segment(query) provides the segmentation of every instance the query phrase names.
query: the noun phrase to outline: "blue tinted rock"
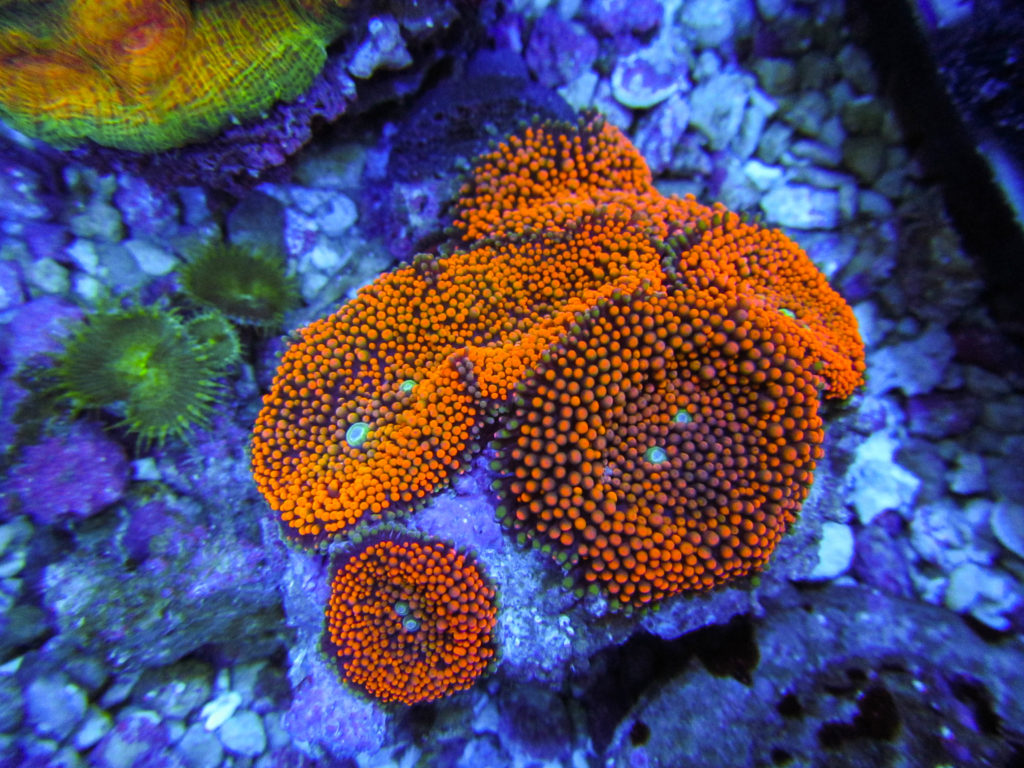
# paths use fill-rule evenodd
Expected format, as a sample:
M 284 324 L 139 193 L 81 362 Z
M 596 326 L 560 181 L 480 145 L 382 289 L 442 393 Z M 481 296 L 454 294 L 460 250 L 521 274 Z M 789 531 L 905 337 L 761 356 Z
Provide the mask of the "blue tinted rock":
M 987 461 L 987 469 L 990 487 L 992 492 L 995 496 L 1010 500 L 1017 500 L 1024 499 L 1024 475 L 1021 471 L 1020 457 L 1024 454 L 1024 435 L 1014 434 L 1003 438 L 1001 442 L 1000 455 L 991 456 Z
M 1024 507 L 1017 503 L 1005 500 L 1001 500 L 993 505 L 989 520 L 991 530 L 996 539 L 1008 550 L 1024 560 Z
M 776 96 L 790 93 L 795 89 L 797 82 L 796 65 L 788 59 L 763 58 L 753 63 L 753 69 L 758 78 L 760 86 L 768 93 Z
M 83 316 L 82 309 L 55 297 L 40 297 L 20 306 L 9 321 L 1 349 L 4 353 L 4 360 L 11 369 L 16 369 L 35 356 L 56 352 L 61 349 L 70 324 Z
M 878 83 L 870 57 L 864 50 L 848 43 L 840 51 L 835 60 L 839 67 L 844 78 L 853 85 L 859 92 L 871 94 L 876 92 L 878 88 Z
M 604 116 L 606 120 L 624 131 L 628 131 L 633 121 L 633 114 L 631 110 L 625 107 L 617 100 L 610 83 L 606 80 L 601 80 L 597 85 L 594 92 L 592 106 Z
M 354 225 L 358 218 L 357 208 L 351 198 L 341 193 L 334 193 L 324 208 L 319 213 L 320 228 L 327 236 L 336 237 L 344 233 Z
M 168 731 L 157 713 L 145 710 L 124 710 L 118 717 L 113 729 L 105 735 L 90 755 L 91 763 L 98 768 L 136 768 L 140 766 L 155 766 L 168 763 L 160 763 L 166 758 L 164 751 L 168 743 Z
M 976 398 L 956 393 L 942 392 L 932 392 L 908 398 L 906 405 L 906 410 L 908 417 L 908 429 L 911 434 L 936 439 L 965 434 L 977 421 L 981 412 L 982 405 Z
M 83 211 L 71 217 L 69 223 L 71 232 L 76 236 L 94 239 L 106 242 L 118 242 L 124 237 L 124 227 L 120 212 L 111 204 L 101 199 L 96 198 L 87 203 Z
M 958 566 L 950 576 L 949 583 L 944 597 L 946 607 L 959 613 L 967 613 L 993 629 L 1004 631 L 1010 628 L 1010 620 L 1008 616 L 1019 606 L 1022 600 L 1018 586 L 1011 576 L 1003 572 L 970 562 Z
M 242 701 L 241 695 L 234 691 L 225 691 L 204 705 L 199 713 L 204 728 L 210 731 L 218 729 L 234 715 Z
M 480 766 L 488 766 L 511 765 L 513 761 L 511 756 L 496 736 L 488 734 L 469 741 L 466 745 L 454 768 L 476 768 Z
M 22 602 L 15 605 L 4 614 L 0 616 L 0 654 L 7 655 L 20 647 L 39 642 L 52 630 L 46 614 L 35 605 Z
M 985 403 L 982 415 L 982 423 L 991 430 L 1007 433 L 1019 433 L 1024 432 L 1024 395 L 1011 395 L 1003 398 Z
M 663 10 L 662 5 L 656 0 L 596 0 L 585 4 L 583 9 L 587 23 L 603 36 L 614 36 L 626 31 L 638 34 L 649 32 L 657 28 L 661 24 Z
M 24 717 L 24 701 L 21 687 L 16 678 L 10 674 L 0 674 L 0 733 L 7 733 L 15 731 L 22 722 Z
M 588 71 L 558 89 L 558 93 L 573 109 L 578 111 L 592 105 L 596 89 L 600 79 L 599 75 L 593 71 Z
M 197 710 L 209 699 L 214 672 L 208 663 L 192 659 L 187 659 L 172 665 L 151 669 L 144 671 L 132 692 L 132 700 L 141 708 L 157 711 L 166 717 L 184 719 Z
M 57 744 L 51 741 L 38 740 L 24 743 L 24 753 L 18 764 L 18 768 L 81 768 L 85 765 L 77 751 L 71 747 L 59 748 Z
M 61 741 L 69 737 L 84 718 L 87 707 L 87 699 L 83 690 L 74 684 L 64 675 L 59 673 L 34 679 L 25 688 L 25 708 L 28 721 L 38 734 L 51 737 Z
M 367 160 L 367 149 L 356 142 L 347 144 L 310 147 L 296 156 L 295 181 L 306 186 L 337 189 L 357 189 Z
M 749 94 L 748 103 L 740 127 L 739 133 L 733 144 L 733 150 L 737 157 L 744 159 L 751 157 L 757 149 L 769 118 L 773 116 L 777 110 L 777 104 L 769 97 L 757 89 L 752 89 Z
M 85 518 L 94 515 L 122 497 L 128 481 L 129 471 L 127 459 L 121 446 L 109 438 L 100 426 L 87 422 L 75 422 L 61 433 L 24 449 L 12 473 L 9 488 L 22 510 L 40 524 L 52 524 L 61 520 Z
M 110 671 L 102 660 L 94 655 L 84 654 L 77 650 L 63 664 L 63 669 L 75 683 L 83 687 L 90 695 L 94 695 L 106 684 L 110 677 Z
M 732 210 L 750 210 L 756 207 L 762 195 L 761 191 L 749 179 L 745 171 L 744 165 L 739 158 L 730 153 L 719 160 L 720 168 L 715 176 L 709 190 L 710 195 Z
M 913 591 L 908 568 L 906 547 L 900 527 L 900 517 L 892 512 L 881 515 L 872 525 L 865 526 L 857 531 L 853 573 L 860 582 L 889 594 L 904 597 L 913 597 Z M 887 519 L 895 521 L 892 531 L 885 523 Z
M 789 150 L 793 157 L 810 161 L 815 167 L 803 167 L 797 170 L 799 180 L 826 187 L 838 187 L 839 183 L 832 179 L 836 178 L 832 171 L 819 172 L 822 167 L 830 169 L 837 167 L 842 160 L 842 154 L 840 150 L 832 148 L 818 141 L 811 139 L 800 139 L 795 141 L 789 146 Z M 816 183 L 818 179 L 825 179 L 827 183 Z
M 21 235 L 33 257 L 37 259 L 49 257 L 55 257 L 60 254 L 70 238 L 67 228 L 60 224 L 41 222 L 35 222 L 24 225 Z
M 670 168 L 676 148 L 688 125 L 690 110 L 686 99 L 681 94 L 675 94 L 657 106 L 639 120 L 634 137 L 634 144 L 646 160 L 653 174 L 657 176 Z
M 175 748 L 182 756 L 187 768 L 217 768 L 221 765 L 223 758 L 223 748 L 220 741 L 215 734 L 207 731 L 201 724 L 197 723 L 189 727 Z
M 757 157 L 766 163 L 771 164 L 777 163 L 792 143 L 793 129 L 784 123 L 772 121 L 768 124 L 760 137 L 757 149 Z
M 17 262 L 11 261 L 0 261 L 0 311 L 7 310 L 23 303 L 26 297 L 22 285 L 22 274 L 21 269 Z
M 872 189 L 861 189 L 857 195 L 857 208 L 861 216 L 866 219 L 888 219 L 892 217 L 894 212 L 894 207 L 887 197 Z
M 849 133 L 867 135 L 876 134 L 881 130 L 884 114 L 884 108 L 880 102 L 872 96 L 863 96 L 850 99 L 842 103 L 839 111 L 842 125 Z
M 314 217 L 300 212 L 289 207 L 285 212 L 285 220 L 283 240 L 283 244 L 288 254 L 294 257 L 300 257 L 308 253 L 316 244 L 319 231 L 319 225 Z
M 817 136 L 830 113 L 831 109 L 827 99 L 819 91 L 809 91 L 802 94 L 783 111 L 783 119 L 800 133 L 804 135 L 813 137 Z
M 683 4 L 680 20 L 683 34 L 699 48 L 716 48 L 735 38 L 746 36 L 755 17 L 754 4 L 748 0 L 691 0 Z
M 670 44 L 665 38 L 659 38 L 655 43 L 619 59 L 612 73 L 611 86 L 614 97 L 622 105 L 631 108 L 649 108 L 665 100 L 675 93 L 690 88 L 687 78 L 688 64 L 686 50 L 677 44 Z
M 177 257 L 167 248 L 155 242 L 137 239 L 131 239 L 124 242 L 124 246 L 133 257 L 139 269 L 145 274 L 151 276 L 160 276 L 170 274 L 179 264 Z
M 690 96 L 690 123 L 707 137 L 709 148 L 713 151 L 724 149 L 737 135 L 741 126 L 749 97 L 753 88 L 753 79 L 747 75 L 724 73 L 715 76 L 699 84 Z
M 952 492 L 964 495 L 970 495 L 982 493 L 988 490 L 988 485 L 985 467 L 985 460 L 983 456 L 977 453 L 961 452 L 957 455 L 955 466 L 949 476 L 949 487 Z
M 910 543 L 921 559 L 940 568 L 943 572 L 948 573 L 966 563 L 990 564 L 994 555 L 977 534 L 986 527 L 987 520 L 976 520 L 976 512 L 986 512 L 987 506 L 965 507 L 947 496 L 928 503 L 915 505 L 910 526 Z
M 817 267 L 830 279 L 850 262 L 856 254 L 859 243 L 857 236 L 845 234 L 826 232 L 809 232 L 801 236 L 800 244 Z
M 591 69 L 598 56 L 598 43 L 581 24 L 563 19 L 555 10 L 549 10 L 537 20 L 527 46 L 525 61 L 542 86 L 555 88 L 572 81 Z
M 113 202 L 120 211 L 131 236 L 137 238 L 155 238 L 172 234 L 177 228 L 180 211 L 177 202 L 166 189 L 156 189 L 142 178 L 125 173 L 118 176 L 118 186 L 113 196 Z
M 932 391 L 942 382 L 945 372 L 955 353 L 955 349 L 951 337 L 939 323 L 928 326 L 924 333 L 913 339 L 879 349 L 868 360 L 868 391 L 879 395 L 893 389 L 900 389 L 907 396 L 916 396 Z
M 760 206 L 769 222 L 783 226 L 799 229 L 835 229 L 839 222 L 839 196 L 837 191 L 796 184 L 786 184 L 769 191 L 761 201 Z
M 257 190 L 243 198 L 229 213 L 227 217 L 228 238 L 233 244 L 267 248 L 271 250 L 280 250 L 284 248 L 283 235 L 285 220 L 285 207 L 280 201 Z
M 801 89 L 811 91 L 824 91 L 836 81 L 839 71 L 834 59 L 821 50 L 811 50 L 802 56 L 797 63 L 797 73 Z
M 756 5 L 758 12 L 763 19 L 767 21 L 771 21 L 775 19 L 785 11 L 789 6 L 788 0 L 756 0 Z
M 106 711 L 94 708 L 90 708 L 74 736 L 74 744 L 77 749 L 82 750 L 90 749 L 104 737 L 113 728 L 113 721 L 111 717 Z
M 527 754 L 541 759 L 560 761 L 566 757 L 572 740 L 572 724 L 564 703 L 556 692 L 541 687 L 516 685 L 503 687 L 498 698 L 498 707 L 501 719 L 501 734 L 519 743 Z
M 247 757 L 255 757 L 261 754 L 266 748 L 267 741 L 263 724 L 258 715 L 249 710 L 242 710 L 237 712 L 223 724 L 217 732 L 223 745 L 228 751 Z
M 412 57 L 407 48 L 397 21 L 392 16 L 379 16 L 370 19 L 367 25 L 367 36 L 356 51 L 348 64 L 348 72 L 357 78 L 364 79 L 371 77 L 379 69 L 391 70 L 402 69 L 412 63 Z
M 864 183 L 871 184 L 879 177 L 885 166 L 886 150 L 885 144 L 878 135 L 870 136 L 851 136 L 843 144 L 842 154 L 844 165 L 856 175 Z
M 35 261 L 28 266 L 25 271 L 26 280 L 31 289 L 36 293 L 55 295 L 59 296 L 67 293 L 70 288 L 70 273 L 65 266 L 50 258 L 43 258 Z
M 0 165 L 0 210 L 3 214 L 3 218 L 20 219 L 48 219 L 51 213 L 45 202 L 39 174 L 32 170 L 16 164 L 6 162 Z

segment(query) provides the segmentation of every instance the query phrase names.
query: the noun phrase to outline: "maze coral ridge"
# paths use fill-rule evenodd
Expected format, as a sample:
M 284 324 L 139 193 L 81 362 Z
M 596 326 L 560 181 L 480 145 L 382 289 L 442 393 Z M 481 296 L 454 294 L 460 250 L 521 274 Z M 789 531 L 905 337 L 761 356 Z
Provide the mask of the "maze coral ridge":
M 863 380 L 863 348 L 853 313 L 799 247 L 779 232 L 748 223 L 726 209 L 658 194 L 643 159 L 616 128 L 594 116 L 574 124 L 548 123 L 525 128 L 475 162 L 453 218 L 461 240 L 447 257 L 426 256 L 381 277 L 333 315 L 306 328 L 285 356 L 256 425 L 253 444 L 253 475 L 290 537 L 314 545 L 366 521 L 408 509 L 459 471 L 485 430 L 514 408 L 498 446 L 504 523 L 524 540 L 552 551 L 583 584 L 593 584 L 620 605 L 648 604 L 681 591 L 707 589 L 762 567 L 806 496 L 822 439 L 819 398 L 846 398 Z M 349 427 L 358 427 L 359 441 L 346 441 Z

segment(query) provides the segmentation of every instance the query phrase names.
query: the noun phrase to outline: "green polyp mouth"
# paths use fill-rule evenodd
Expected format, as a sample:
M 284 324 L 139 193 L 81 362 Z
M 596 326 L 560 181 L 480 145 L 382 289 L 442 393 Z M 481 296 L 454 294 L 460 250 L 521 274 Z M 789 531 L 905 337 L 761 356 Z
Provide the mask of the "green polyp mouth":
M 668 460 L 668 455 L 664 448 L 660 446 L 652 446 L 645 451 L 643 457 L 646 462 L 654 464 L 659 464 Z
M 151 344 L 135 344 L 127 347 L 115 361 L 113 368 L 116 373 L 139 380 L 146 379 L 147 373 L 151 370 L 150 365 L 154 350 Z
M 359 448 L 365 441 L 369 435 L 370 425 L 365 422 L 356 422 L 349 426 L 345 434 L 345 441 L 353 448 Z
M 395 611 L 398 616 L 403 617 L 407 616 L 410 610 L 410 606 L 408 602 L 400 600 L 395 603 L 394 608 Z
M 403 392 L 410 392 L 414 389 L 416 385 L 416 381 L 412 379 L 405 379 L 399 386 L 399 390 Z
M 674 423 L 680 423 L 687 424 L 693 422 L 693 417 L 687 410 L 681 409 L 675 413 L 672 419 Z
M 406 616 L 403 620 L 402 625 L 404 630 L 408 632 L 416 632 L 420 627 L 420 622 L 411 616 Z
M 795 319 L 796 315 L 793 311 L 787 308 L 782 307 L 778 310 L 780 314 L 792 319 Z

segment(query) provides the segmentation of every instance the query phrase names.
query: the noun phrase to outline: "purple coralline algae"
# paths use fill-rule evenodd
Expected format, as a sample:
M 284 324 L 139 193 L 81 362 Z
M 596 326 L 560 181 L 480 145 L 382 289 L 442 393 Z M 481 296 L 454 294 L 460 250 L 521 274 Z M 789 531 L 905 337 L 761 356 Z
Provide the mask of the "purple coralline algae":
M 387 717 L 379 707 L 345 687 L 322 659 L 313 653 L 301 661 L 293 660 L 290 676 L 292 681 L 293 695 L 291 706 L 284 716 L 283 723 L 294 740 L 306 753 L 321 759 L 332 756 L 340 760 L 357 752 L 376 751 L 384 742 Z
M 0 318 L 8 326 L 0 346 L 0 354 L 5 368 L 13 372 L 33 358 L 57 352 L 63 347 L 62 340 L 70 326 L 84 315 L 81 309 L 59 298 L 44 295 L 19 307 L 6 318 Z
M 98 425 L 87 422 L 75 422 L 55 435 L 24 449 L 18 462 L 12 470 L 7 489 L 11 496 L 10 505 L 14 510 L 26 513 L 38 524 L 47 525 L 62 521 L 87 518 L 103 510 L 121 498 L 128 483 L 129 467 L 126 455 L 120 445 L 108 437 Z
M 537 77 L 541 85 L 550 88 L 555 88 L 573 80 L 591 68 L 598 57 L 598 43 L 581 24 L 564 20 L 557 12 L 550 10 L 537 20 L 535 28 L 525 52 L 525 62 Z
M 660 24 L 664 10 L 662 3 L 652 0 L 597 0 L 588 4 L 582 9 L 589 24 L 597 34 L 610 37 L 627 33 L 642 35 L 656 29 Z

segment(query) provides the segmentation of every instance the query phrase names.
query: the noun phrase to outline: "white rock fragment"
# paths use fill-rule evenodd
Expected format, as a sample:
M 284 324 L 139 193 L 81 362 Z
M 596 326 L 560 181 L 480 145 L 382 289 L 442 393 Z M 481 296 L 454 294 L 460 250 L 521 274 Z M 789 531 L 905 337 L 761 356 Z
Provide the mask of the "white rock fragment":
M 204 720 L 204 726 L 207 731 L 214 731 L 232 717 L 242 702 L 241 696 L 237 692 L 229 691 L 220 695 L 203 706 L 199 716 Z
M 828 521 L 822 524 L 822 537 L 818 545 L 818 563 L 806 578 L 812 581 L 822 581 L 834 579 L 848 571 L 852 564 L 855 550 L 853 530 L 847 524 Z
M 870 394 L 877 396 L 893 389 L 900 389 L 905 395 L 912 396 L 927 393 L 939 385 L 955 352 L 952 339 L 944 328 L 934 323 L 915 339 L 879 349 L 872 355 L 868 356 L 867 388 Z
M 964 563 L 951 574 L 945 596 L 946 607 L 958 613 L 967 613 L 988 626 L 1001 631 L 1010 628 L 1010 621 L 1006 614 L 1015 609 L 1022 600 L 1015 581 L 1008 574 L 971 563 Z
M 168 274 L 175 269 L 178 263 L 177 258 L 169 251 L 153 243 L 138 239 L 126 240 L 123 244 L 135 260 L 140 270 L 150 276 L 160 276 Z
M 890 434 L 878 431 L 858 446 L 855 457 L 847 476 L 852 484 L 850 498 L 862 525 L 867 525 L 883 512 L 889 510 L 908 510 L 916 495 L 921 483 L 919 478 L 895 462 L 894 454 L 900 443 Z

